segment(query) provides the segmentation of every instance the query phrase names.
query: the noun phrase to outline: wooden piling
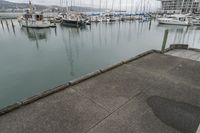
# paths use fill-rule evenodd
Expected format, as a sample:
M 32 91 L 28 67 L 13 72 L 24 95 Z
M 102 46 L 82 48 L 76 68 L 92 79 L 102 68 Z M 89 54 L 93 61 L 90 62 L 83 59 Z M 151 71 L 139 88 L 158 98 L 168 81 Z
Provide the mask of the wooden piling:
M 1 23 L 3 30 L 4 28 L 3 21 L 1 19 Z
M 11 23 L 13 28 L 14 26 L 14 24 L 11 18 Z
M 166 29 L 164 35 L 162 46 L 161 52 L 164 53 L 165 48 L 166 46 L 168 35 L 168 29 Z
M 11 18 L 11 22 L 14 35 L 15 35 L 15 27 L 13 22 Z
M 9 25 L 7 20 L 5 19 L 6 25 L 9 32 Z
M 8 22 L 5 18 L 6 25 L 8 26 Z

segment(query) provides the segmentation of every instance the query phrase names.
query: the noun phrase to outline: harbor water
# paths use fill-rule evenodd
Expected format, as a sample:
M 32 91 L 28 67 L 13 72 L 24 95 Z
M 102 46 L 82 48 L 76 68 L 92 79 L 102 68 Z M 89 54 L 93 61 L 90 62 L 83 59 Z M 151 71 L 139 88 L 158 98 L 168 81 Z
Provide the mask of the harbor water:
M 64 27 L 58 24 L 57 28 L 39 29 L 31 29 L 21 28 L 16 20 L 13 20 L 14 26 L 11 24 L 11 20 L 3 20 L 0 24 L 0 102 L 0 109 L 16 102 L 40 93 L 46 90 L 50 89 L 86 74 L 102 68 L 105 68 L 111 65 L 135 56 L 148 50 L 155 49 L 160 50 L 162 47 L 162 43 L 165 29 L 169 30 L 167 42 L 167 46 L 174 43 L 180 44 L 189 44 L 190 47 L 195 48 L 200 48 L 200 28 L 196 27 L 174 26 L 158 25 L 157 21 L 146 22 L 132 21 L 109 23 L 95 23 L 90 26 L 87 26 L 79 29 L 75 28 Z

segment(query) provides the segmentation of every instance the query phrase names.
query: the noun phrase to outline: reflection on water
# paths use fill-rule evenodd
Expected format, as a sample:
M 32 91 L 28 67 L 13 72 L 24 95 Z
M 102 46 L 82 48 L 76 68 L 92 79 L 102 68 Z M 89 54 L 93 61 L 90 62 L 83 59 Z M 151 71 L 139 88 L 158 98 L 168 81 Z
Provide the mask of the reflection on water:
M 0 59 L 1 63 L 0 74 L 0 82 L 1 86 L 0 91 L 0 107 L 2 107 L 25 98 L 36 94 L 76 78 L 82 75 L 110 65 L 134 56 L 150 49 L 156 49 L 160 50 L 162 46 L 164 31 L 169 28 L 169 31 L 167 45 L 174 43 L 185 43 L 190 45 L 190 47 L 199 48 L 200 36 L 199 37 L 200 28 L 196 27 L 190 27 L 158 25 L 156 21 L 153 21 L 142 23 L 138 21 L 122 22 L 93 24 L 80 29 L 65 27 L 57 25 L 57 28 L 41 29 L 33 29 L 21 28 L 16 20 L 11 21 L 9 20 L 2 20 L 0 26 Z
M 43 39 L 46 40 L 47 39 L 47 35 L 50 34 L 48 33 L 52 31 L 49 29 L 34 29 L 26 28 L 22 27 L 21 29 L 22 33 L 24 33 L 28 37 L 30 41 L 43 40 Z
M 31 41 L 35 41 L 37 49 L 39 49 L 39 41 L 41 40 L 45 40 L 46 42 L 48 38 L 48 34 L 49 35 L 51 34 L 51 30 L 49 28 L 47 29 L 34 29 L 22 27 L 21 29 L 21 33 L 25 34 L 28 38 L 30 42 Z

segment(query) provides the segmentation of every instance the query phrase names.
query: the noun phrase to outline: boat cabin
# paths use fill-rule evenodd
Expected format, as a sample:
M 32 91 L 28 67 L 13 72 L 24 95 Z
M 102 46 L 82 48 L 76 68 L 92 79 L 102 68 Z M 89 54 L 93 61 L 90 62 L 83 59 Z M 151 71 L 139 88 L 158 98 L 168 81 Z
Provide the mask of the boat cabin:
M 24 14 L 23 16 L 26 20 L 31 19 L 38 21 L 43 21 L 44 17 L 42 14 L 31 14 L 27 13 L 29 14 Z
M 36 21 L 42 21 L 44 19 L 43 15 L 39 14 L 35 14 L 37 15 L 34 15 Z
M 187 21 L 187 16 L 183 15 L 179 14 L 181 15 L 172 15 L 168 18 L 172 18 L 176 20 L 183 21 Z
M 31 19 L 32 19 L 32 15 L 30 14 L 26 14 L 23 16 L 26 20 Z

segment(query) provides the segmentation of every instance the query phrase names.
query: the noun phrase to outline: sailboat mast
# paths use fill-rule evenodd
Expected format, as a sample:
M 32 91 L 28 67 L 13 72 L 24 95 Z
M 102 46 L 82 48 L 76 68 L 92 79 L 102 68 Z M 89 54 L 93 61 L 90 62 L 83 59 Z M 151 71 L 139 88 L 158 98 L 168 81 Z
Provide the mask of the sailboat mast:
M 32 14 L 33 13 L 33 9 L 32 5 L 31 0 L 29 0 L 29 5 L 30 13 Z
M 140 15 L 142 11 L 142 0 L 141 0 L 140 5 L 140 10 L 139 8 L 140 11 Z
M 128 0 L 126 0 L 126 11 L 127 13 L 127 8 Z
M 92 6 L 91 11 L 93 11 L 92 7 L 93 8 L 94 8 L 94 4 L 93 0 L 91 0 L 91 8 Z
M 120 14 L 121 16 L 121 12 L 122 8 L 121 10 L 122 6 L 121 8 L 122 1 L 120 0 Z
M 101 0 L 99 2 L 99 12 L 101 12 Z
M 73 6 L 72 0 L 71 1 L 71 11 L 72 9 L 72 4 Z
M 112 12 L 114 9 L 114 0 L 112 2 Z
M 106 10 L 108 10 L 108 1 L 106 0 Z
M 131 0 L 131 16 L 133 13 L 133 0 Z
M 191 13 L 193 13 L 193 8 L 192 10 L 194 2 L 193 0 L 192 0 L 192 4 L 190 10 Z
M 69 11 L 68 4 L 68 0 L 66 0 L 66 11 L 68 12 Z
M 183 8 L 185 0 L 182 1 L 181 9 L 181 13 L 182 13 L 184 8 Z
M 143 15 L 145 13 L 146 9 L 146 0 L 143 0 Z

